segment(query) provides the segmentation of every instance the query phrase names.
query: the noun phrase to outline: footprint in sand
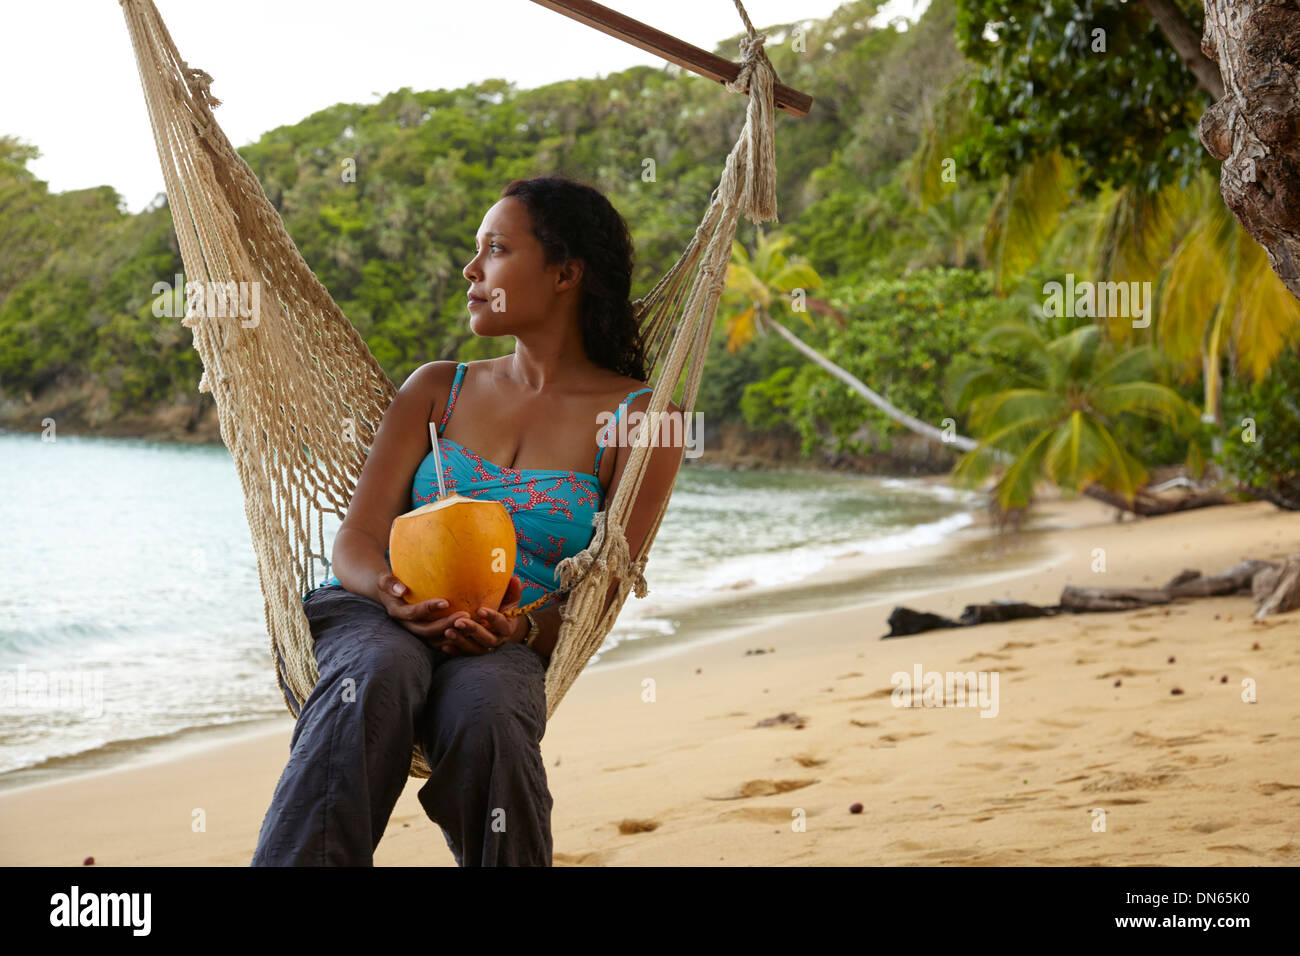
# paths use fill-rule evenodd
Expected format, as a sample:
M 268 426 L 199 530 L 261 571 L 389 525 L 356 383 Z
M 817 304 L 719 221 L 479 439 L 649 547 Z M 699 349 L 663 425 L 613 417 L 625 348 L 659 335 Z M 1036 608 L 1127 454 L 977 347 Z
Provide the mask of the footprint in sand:
M 840 675 L 834 679 L 841 680 L 864 676 L 858 672 L 849 672 L 849 673 Z
M 1255 856 L 1259 856 L 1263 855 L 1260 851 L 1238 844 L 1231 845 L 1216 845 L 1208 847 L 1209 850 L 1235 852 L 1244 853 Z
M 628 769 L 633 769 L 647 766 L 647 764 L 643 762 L 641 763 L 637 763 L 625 765 L 614 766 L 603 768 L 603 772 L 615 772 Z
M 1202 738 L 1206 732 L 1202 732 L 1192 735 L 1180 735 L 1166 738 L 1137 731 L 1133 731 L 1128 738 L 1130 743 L 1139 746 L 1154 746 L 1170 748 L 1206 743 Z
M 659 821 L 651 819 L 638 819 L 626 818 L 618 822 L 617 826 L 620 834 L 631 834 L 645 832 L 650 832 L 656 829 L 661 825 Z
M 1156 671 L 1150 670 L 1140 670 L 1124 667 L 1096 675 L 1094 679 L 1129 678 L 1149 674 L 1156 673 Z
M 908 840 L 897 840 L 887 845 L 884 849 L 891 850 L 899 850 L 909 852 L 914 852 L 926 849 L 927 845 Z
M 1278 782 L 1261 783 L 1256 787 L 1260 792 L 1266 796 L 1271 796 L 1281 792 L 1292 790 L 1300 789 L 1300 785 L 1296 785 Z
M 1197 832 L 1205 834 L 1210 834 L 1232 827 L 1235 823 L 1227 821 L 1209 821 L 1193 825 L 1191 829 Z
M 902 740 L 926 736 L 932 732 L 900 732 L 898 733 L 891 733 L 880 736 L 878 740 L 885 742 L 894 743 L 901 742 Z
M 862 727 L 873 727 L 881 725 L 879 721 L 862 721 L 850 718 L 850 723 L 855 726 Z
M 802 766 L 807 767 L 819 766 L 824 765 L 827 761 L 826 759 L 817 757 L 809 754 L 797 754 L 791 758 Z
M 1003 651 L 1022 648 L 1031 648 L 1037 645 L 1031 642 L 1024 642 L 1008 641 L 1001 646 L 998 650 Z
M 924 854 L 923 857 L 927 859 L 933 859 L 942 861 L 951 860 L 959 860 L 981 855 L 981 851 L 976 849 L 960 848 L 949 848 L 945 849 L 934 850 Z
M 738 807 L 729 810 L 719 816 L 722 820 L 734 819 L 766 824 L 789 825 L 792 819 L 792 809 L 787 807 Z M 812 817 L 816 813 L 805 810 L 805 816 Z
M 730 794 L 715 796 L 706 795 L 705 799 L 716 800 L 732 800 L 760 796 L 768 796 L 804 788 L 819 782 L 817 779 L 794 779 L 780 780 L 758 779 L 744 782 L 735 791 Z
M 1010 750 L 1041 751 L 1054 749 L 1060 744 L 1054 743 L 1034 743 L 1022 740 L 1008 739 L 1003 739 L 1005 740 L 992 742 L 993 748 L 1001 750 Z
M 1085 784 L 1080 789 L 1085 792 L 1120 792 L 1163 788 L 1180 780 L 1182 775 L 1175 772 L 1149 774 L 1125 773 L 1113 773 L 1104 775 L 1101 779 Z
M 1177 763 L 1187 766 L 1200 764 L 1206 767 L 1217 767 L 1231 762 L 1232 758 L 1224 754 L 1217 755 L 1205 758 L 1201 758 L 1195 755 L 1185 755 L 1175 758 Z
M 596 866 L 605 865 L 611 855 L 609 851 L 591 851 L 583 853 L 572 853 L 552 852 L 553 861 L 565 865 L 583 865 Z

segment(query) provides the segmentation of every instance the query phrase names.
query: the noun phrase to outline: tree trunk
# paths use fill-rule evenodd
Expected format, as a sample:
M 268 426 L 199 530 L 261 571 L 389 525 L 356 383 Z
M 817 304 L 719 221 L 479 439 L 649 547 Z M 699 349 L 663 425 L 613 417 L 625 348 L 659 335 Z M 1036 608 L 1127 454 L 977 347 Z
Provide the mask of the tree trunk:
M 1125 611 L 1153 605 L 1171 604 L 1172 598 L 1161 589 L 1087 588 L 1068 586 L 1063 589 L 1060 605 L 1074 612 L 1101 611 Z
M 1194 491 L 1179 499 L 1160 497 L 1145 489 L 1137 489 L 1132 504 L 1120 494 L 1095 483 L 1084 489 L 1083 494 L 1127 512 L 1144 516 L 1153 516 L 1211 506 L 1234 503 L 1236 499 L 1218 490 Z
M 1172 0 L 1141 0 L 1140 5 L 1154 20 L 1167 40 L 1196 80 L 1198 86 L 1216 100 L 1221 99 L 1224 94 L 1222 81 L 1214 62 L 1203 52 L 1200 40 L 1193 25 Z
M 1293 483 L 1289 482 L 1278 488 L 1255 487 L 1239 482 L 1236 488 L 1240 493 L 1271 502 L 1279 508 L 1292 511 L 1300 511 L 1300 484 L 1295 484 L 1296 493 L 1291 493 Z
M 1162 590 L 1174 597 L 1209 597 L 1251 592 L 1254 579 L 1264 572 L 1274 571 L 1279 567 L 1273 562 L 1256 559 L 1248 559 L 1227 570 L 1214 575 L 1206 576 L 1195 570 L 1185 571 L 1163 586 Z
M 1281 569 L 1271 594 L 1264 599 L 1256 613 L 1255 618 L 1260 619 L 1272 614 L 1286 613 L 1300 607 L 1300 554 L 1292 554 L 1287 559 L 1285 564 Z
M 1160 588 L 1065 587 L 1058 605 L 1041 606 L 1012 601 L 997 601 L 984 605 L 967 605 L 958 620 L 901 606 L 894 607 L 888 620 L 891 630 L 884 638 L 913 635 L 935 629 L 971 626 L 987 623 L 1056 615 L 1061 613 L 1120 612 L 1156 605 L 1168 605 L 1182 598 L 1250 594 L 1259 606 L 1255 619 L 1300 609 L 1300 554 L 1291 554 L 1283 565 L 1260 559 L 1248 559 L 1218 574 L 1205 577 L 1196 569 L 1184 570 Z
M 1225 93 L 1203 114 L 1198 127 L 1200 140 L 1209 153 L 1221 162 L 1221 193 L 1225 202 L 1247 232 L 1266 250 L 1271 267 L 1295 297 L 1300 298 L 1300 100 L 1295 80 L 1300 71 L 1300 4 L 1295 0 L 1206 0 L 1202 50 L 1219 65 Z

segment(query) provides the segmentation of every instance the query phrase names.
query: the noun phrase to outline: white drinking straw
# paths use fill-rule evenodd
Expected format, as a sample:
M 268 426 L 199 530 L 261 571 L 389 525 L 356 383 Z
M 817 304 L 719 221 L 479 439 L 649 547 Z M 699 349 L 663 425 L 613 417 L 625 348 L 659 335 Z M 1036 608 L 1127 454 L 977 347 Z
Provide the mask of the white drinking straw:
M 438 499 L 445 497 L 447 493 L 444 480 L 443 469 L 438 437 L 435 424 L 430 421 L 429 428 L 432 448 L 435 459 L 435 463 L 438 486 Z

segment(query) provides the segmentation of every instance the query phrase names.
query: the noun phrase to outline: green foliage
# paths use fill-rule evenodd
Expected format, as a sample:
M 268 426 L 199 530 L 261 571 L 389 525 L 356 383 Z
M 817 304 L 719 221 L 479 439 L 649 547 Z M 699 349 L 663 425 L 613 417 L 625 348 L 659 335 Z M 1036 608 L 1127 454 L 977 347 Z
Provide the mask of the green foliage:
M 1222 394 L 1222 409 L 1226 429 L 1222 450 L 1215 458 L 1220 465 L 1244 485 L 1289 508 L 1300 509 L 1300 397 L 1295 384 L 1300 381 L 1300 349 L 1294 346 L 1283 353 L 1264 379 L 1255 385 L 1229 378 Z
M 744 410 L 746 392 L 751 385 L 766 379 L 786 366 L 800 364 L 803 360 L 783 342 L 771 335 L 761 336 L 742 350 L 727 352 L 721 330 L 716 330 L 710 340 L 695 409 L 703 414 L 706 425 L 745 422 L 752 424 Z
M 1150 419 L 1179 434 L 1190 434 L 1196 427 L 1196 410 L 1173 390 L 1158 382 L 1160 357 L 1149 345 L 1119 352 L 1103 339 L 1100 327 L 1089 319 L 1073 326 L 1073 321 L 1056 315 L 1042 321 L 1026 316 L 988 329 L 978 345 L 986 359 L 966 369 L 960 380 L 949 384 L 959 411 L 969 411 L 971 426 L 981 444 L 961 458 L 951 476 L 955 482 L 975 488 L 996 469 L 1001 469 L 992 494 L 1003 511 L 1029 505 L 1038 482 L 1044 478 L 1071 492 L 1081 492 L 1095 482 L 1130 499 L 1149 475 L 1135 452 L 1147 455 L 1147 450 L 1123 444 L 1116 426 L 1133 417 Z M 1017 356 L 1015 364 L 1003 365 L 990 350 L 993 343 Z
M 744 118 L 744 100 L 681 70 L 638 67 L 603 78 L 566 81 L 527 91 L 499 79 L 445 91 L 396 90 L 374 104 L 338 104 L 269 132 L 241 151 L 304 257 L 395 381 L 431 358 L 483 358 L 512 348 L 510 339 L 478 340 L 468 329 L 462 273 L 481 217 L 510 179 L 551 172 L 570 174 L 602 188 L 630 222 L 637 251 L 634 295 L 647 290 L 677 257 L 698 223 Z M 166 207 L 140 217 L 124 216 L 111 189 L 52 195 L 26 168 L 36 149 L 6 138 L 0 141 L 0 234 L 6 254 L 0 262 L 0 391 L 35 393 L 61 379 L 92 378 L 108 386 L 126 407 L 141 407 L 176 388 L 191 389 L 199 377 L 188 330 L 176 330 L 180 317 L 157 319 L 143 306 L 155 281 L 172 281 L 181 264 L 173 251 L 159 253 L 149 228 L 120 232 L 121 223 L 157 215 L 168 232 Z M 951 8 L 940 2 L 912 32 L 870 28 L 876 0 L 845 3 L 830 18 L 768 27 L 767 52 L 784 80 L 812 93 L 817 105 L 807 118 L 778 117 L 779 206 L 784 220 L 799 222 L 801 208 L 820 198 L 806 183 L 838 152 L 851 158 L 841 178 L 853 181 L 868 163 L 877 182 L 888 183 L 894 163 L 915 148 L 924 119 L 905 105 L 912 94 L 926 96 L 962 65 L 951 36 Z M 828 195 L 822 249 L 840 243 L 834 259 L 865 270 L 876 253 L 891 251 L 888 223 L 863 221 L 862 245 L 834 237 L 837 202 Z M 712 398 L 717 414 L 738 415 L 742 384 Z M 780 365 L 743 357 L 728 363 L 766 377 Z M 734 56 L 738 35 L 719 44 L 719 53 Z M 934 68 L 919 76 L 911 69 L 920 55 Z M 792 44 L 794 28 L 803 30 L 801 51 Z M 866 103 L 872 116 L 855 120 Z
M 796 373 L 796 367 L 786 365 L 766 379 L 746 386 L 741 399 L 741 410 L 747 424 L 757 429 L 772 429 L 784 426 L 788 423 L 789 409 L 792 403 L 791 382 Z
M 831 361 L 845 369 L 906 412 L 939 428 L 950 413 L 943 393 L 944 373 L 951 358 L 971 348 L 984 326 L 996 316 L 1003 305 L 991 295 L 988 274 L 956 269 L 920 270 L 902 278 L 876 278 L 854 285 L 840 285 L 830 303 L 847 316 L 843 332 L 825 319 L 819 320 L 820 335 L 801 337 Z M 891 450 L 890 437 L 906 429 L 821 368 L 802 361 L 795 376 L 778 369 L 749 400 L 747 413 L 769 421 L 784 408 L 790 422 L 803 438 L 803 454 L 809 455 L 830 444 L 836 453 L 866 454 L 871 448 Z M 777 338 L 769 332 L 759 342 Z M 799 357 L 783 344 L 788 356 Z
M 783 81 L 815 97 L 808 117 L 777 116 L 778 224 L 794 272 L 759 253 L 758 227 L 742 220 L 736 240 L 757 252 L 749 267 L 764 288 L 805 287 L 825 306 L 792 318 L 773 294 L 768 314 L 905 411 L 940 428 L 949 417 L 966 433 L 978 399 L 1044 379 L 1052 364 L 1047 349 L 989 332 L 1042 303 L 1037 289 L 1080 251 L 1056 220 L 1104 209 L 1107 200 L 1085 201 L 1102 181 L 1129 192 L 1176 180 L 1207 164 L 1194 132 L 1205 98 L 1136 2 L 1089 0 L 1073 5 L 1003 0 L 934 0 L 910 30 L 870 27 L 879 0 L 854 0 L 824 19 L 766 25 L 766 50 Z M 630 223 L 637 252 L 633 296 L 643 294 L 678 257 L 697 226 L 744 119 L 744 100 L 677 69 L 638 68 L 521 91 L 500 78 L 445 91 L 396 90 L 374 104 L 335 104 L 240 149 L 303 255 L 395 382 L 431 358 L 477 359 L 505 353 L 512 339 L 481 340 L 469 330 L 462 272 L 481 218 L 511 179 L 559 171 L 602 188 Z M 38 151 L 8 136 L 0 138 L 0 390 L 14 396 L 88 379 L 107 388 L 117 411 L 142 411 L 159 402 L 196 401 L 200 364 L 180 317 L 155 317 L 153 287 L 182 271 L 167 206 L 130 217 L 108 187 L 54 194 L 26 168 Z M 902 427 L 770 331 L 731 354 L 722 314 L 712 336 L 696 408 L 710 421 L 795 430 L 807 455 L 828 444 L 839 452 L 885 448 Z M 1167 395 L 1137 390 L 1124 414 L 1095 411 L 1108 436 L 1151 464 L 1204 454 L 1205 434 L 1188 439 L 1142 411 L 1170 405 Z M 1013 176 L 1019 192 L 960 173 L 959 185 L 932 181 L 938 162 L 952 154 L 962 170 Z M 1270 433 L 1287 426 L 1284 390 L 1251 397 Z M 1251 449 L 1258 479 L 1295 471 L 1274 443 L 1266 455 Z M 1059 242 L 1048 270 L 1014 244 L 1029 234 Z M 1047 323 L 1037 330 L 1044 344 L 1071 335 L 1081 323 Z M 1086 390 L 1091 371 L 1074 367 L 1056 377 Z M 1169 374 L 1153 360 L 1142 381 L 1164 387 Z M 1107 30 L 1107 54 L 1089 50 L 1093 27 Z M 979 232 L 989 222 L 998 263 L 986 256 Z M 995 264 L 1008 296 L 995 296 L 987 265 Z M 735 58 L 739 33 L 718 45 L 719 54 Z M 995 21 L 1002 43 L 990 46 L 981 35 Z M 1101 432 L 1066 431 L 1065 438 L 1101 440 Z M 1175 0 L 1199 27 L 1194 0 Z M 1197 384 L 1169 385 L 1190 399 Z M 1068 194 L 1077 172 L 1081 196 Z
M 1175 180 L 1185 186 L 1197 169 L 1218 167 L 1197 142 L 1196 125 L 1209 100 L 1142 5 L 1124 0 L 1078 0 L 1070 3 L 1033 0 L 957 0 L 956 38 L 962 52 L 984 68 L 970 78 L 979 130 L 957 147 L 957 165 L 986 178 L 1015 173 L 1031 158 L 1055 151 L 1082 162 L 1081 191 L 1093 196 L 1103 182 L 1134 183 L 1148 192 Z M 1198 37 L 1201 32 L 1202 6 L 1194 0 L 1175 0 Z M 1104 31 L 1104 53 L 1097 49 L 1098 30 Z

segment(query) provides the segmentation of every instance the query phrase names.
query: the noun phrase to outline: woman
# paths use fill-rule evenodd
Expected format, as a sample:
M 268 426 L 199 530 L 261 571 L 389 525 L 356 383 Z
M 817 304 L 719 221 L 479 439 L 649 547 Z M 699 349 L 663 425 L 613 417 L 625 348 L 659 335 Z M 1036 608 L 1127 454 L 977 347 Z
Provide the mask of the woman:
M 320 676 L 295 723 L 290 756 L 261 829 L 252 865 L 373 865 L 373 854 L 407 780 L 412 749 L 418 742 L 432 771 L 417 795 L 429 818 L 439 825 L 458 865 L 552 865 L 551 800 L 539 746 L 545 729 L 544 673 L 559 633 L 560 611 L 554 602 L 531 614 L 538 631 L 525 645 L 531 618 L 501 614 L 556 587 L 555 564 L 591 543 L 593 517 L 615 493 L 635 441 L 636 429 L 621 443 L 608 416 L 644 412 L 649 403 L 644 353 L 629 299 L 633 250 L 625 221 L 599 191 L 560 176 L 513 181 L 482 220 L 473 260 L 465 267 L 471 330 L 478 336 L 515 336 L 513 354 L 467 365 L 438 361 L 413 371 L 384 415 L 333 548 L 331 578 L 304 597 Z M 512 514 L 519 540 L 518 570 L 500 608 L 447 614 L 439 598 L 409 605 L 385 555 L 393 518 L 437 496 L 429 426 L 435 420 L 448 485 L 465 496 L 498 498 Z M 626 533 L 631 554 L 637 555 L 681 464 L 681 447 L 655 446 Z

